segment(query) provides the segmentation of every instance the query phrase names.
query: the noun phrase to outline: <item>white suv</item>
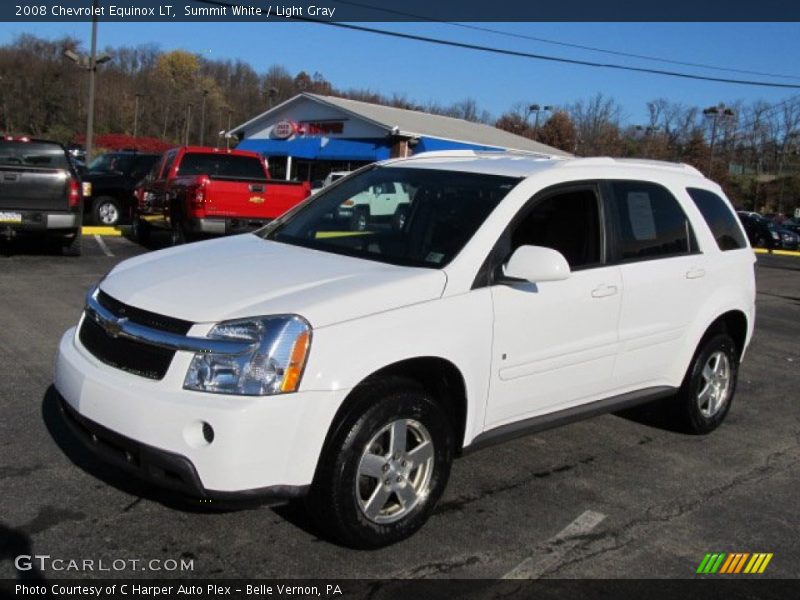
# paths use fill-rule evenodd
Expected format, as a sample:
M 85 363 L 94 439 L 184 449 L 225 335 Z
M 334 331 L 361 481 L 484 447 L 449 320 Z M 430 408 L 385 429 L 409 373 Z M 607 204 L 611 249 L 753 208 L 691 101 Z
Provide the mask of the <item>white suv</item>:
M 378 547 L 407 537 L 422 525 L 443 493 L 453 457 L 496 441 L 656 399 L 666 400 L 687 432 L 706 433 L 720 425 L 731 407 L 739 363 L 752 335 L 755 312 L 754 255 L 720 187 L 685 165 L 600 158 L 555 160 L 501 153 L 429 153 L 367 167 L 337 182 L 256 233 L 163 250 L 122 262 L 89 292 L 81 321 L 62 338 L 54 372 L 65 420 L 103 457 L 145 478 L 193 497 L 219 499 L 253 496 L 273 501 L 305 496 L 312 513 L 333 538 L 356 547 Z M 364 231 L 345 228 L 336 217 L 343 203 L 369 188 L 389 182 L 408 190 L 409 208 L 402 228 L 371 222 Z

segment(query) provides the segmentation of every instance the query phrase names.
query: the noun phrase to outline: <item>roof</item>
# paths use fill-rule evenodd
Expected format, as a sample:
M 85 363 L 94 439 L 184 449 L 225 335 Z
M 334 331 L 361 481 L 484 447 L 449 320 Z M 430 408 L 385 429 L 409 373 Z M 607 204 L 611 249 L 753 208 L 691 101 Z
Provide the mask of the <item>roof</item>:
M 308 93 L 304 92 L 234 128 L 229 133 L 240 131 L 249 125 L 299 99 L 304 98 L 333 107 L 374 124 L 398 135 L 413 137 L 429 137 L 543 154 L 550 156 L 572 156 L 567 152 L 491 126 L 466 120 L 427 113 L 421 111 L 399 108 L 342 98 Z
M 464 171 L 523 178 L 552 169 L 592 169 L 616 174 L 633 171 L 682 175 L 693 178 L 704 179 L 703 174 L 690 165 L 653 160 L 621 159 L 606 157 L 575 158 L 571 157 L 546 157 L 511 151 L 501 152 L 462 150 L 445 151 L 424 153 L 407 158 L 385 161 L 384 165 L 392 167 L 412 166 L 416 168 L 423 168 Z

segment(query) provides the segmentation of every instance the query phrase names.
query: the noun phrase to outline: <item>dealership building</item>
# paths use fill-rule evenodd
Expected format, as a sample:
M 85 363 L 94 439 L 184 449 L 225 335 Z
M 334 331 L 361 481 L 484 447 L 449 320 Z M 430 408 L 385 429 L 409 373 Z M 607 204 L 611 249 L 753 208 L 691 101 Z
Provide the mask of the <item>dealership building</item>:
M 390 158 L 403 157 L 427 151 L 461 149 L 488 151 L 515 150 L 553 156 L 569 156 L 563 151 L 493 127 L 460 119 L 335 97 L 302 93 L 232 129 L 227 134 L 239 138 L 238 149 L 256 151 L 268 158 L 272 177 L 281 179 L 320 180 L 332 171 L 348 171 L 369 163 Z

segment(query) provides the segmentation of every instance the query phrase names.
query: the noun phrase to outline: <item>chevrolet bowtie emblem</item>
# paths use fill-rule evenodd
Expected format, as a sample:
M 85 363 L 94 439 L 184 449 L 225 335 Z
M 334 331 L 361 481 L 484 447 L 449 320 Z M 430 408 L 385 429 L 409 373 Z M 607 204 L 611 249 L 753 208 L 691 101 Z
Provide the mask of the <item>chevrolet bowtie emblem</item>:
M 265 201 L 263 197 L 257 196 L 253 196 L 249 198 L 249 202 L 257 204 L 264 203 Z
M 96 320 L 106 333 L 108 335 L 113 338 L 117 338 L 120 334 L 124 323 L 129 320 L 126 318 L 119 318 L 110 320 L 106 320 L 98 317 Z

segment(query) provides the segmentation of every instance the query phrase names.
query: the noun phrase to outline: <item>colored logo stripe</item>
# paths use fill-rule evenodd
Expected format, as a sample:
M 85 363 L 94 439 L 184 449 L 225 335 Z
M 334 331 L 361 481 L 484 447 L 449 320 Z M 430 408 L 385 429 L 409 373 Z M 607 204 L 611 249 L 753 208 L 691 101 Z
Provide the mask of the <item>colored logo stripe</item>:
M 696 570 L 697 574 L 737 574 L 741 573 L 750 574 L 762 574 L 773 556 L 773 553 L 707 553 Z

